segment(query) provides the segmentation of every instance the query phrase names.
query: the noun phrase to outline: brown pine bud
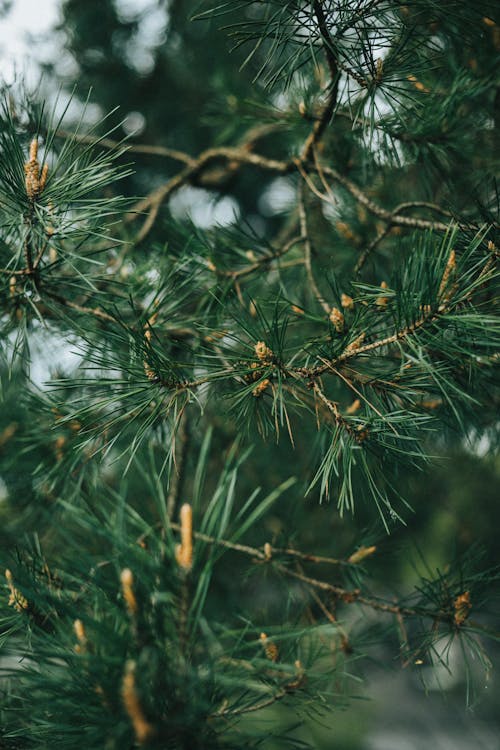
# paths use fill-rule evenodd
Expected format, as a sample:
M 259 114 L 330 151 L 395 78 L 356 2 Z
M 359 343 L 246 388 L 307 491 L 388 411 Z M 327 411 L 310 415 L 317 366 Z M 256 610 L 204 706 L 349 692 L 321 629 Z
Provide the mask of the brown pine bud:
M 348 295 L 342 292 L 341 297 L 341 305 L 344 309 L 349 310 L 353 310 L 354 306 L 354 302 L 353 298 Z
M 361 405 L 361 400 L 358 398 L 351 403 L 351 405 L 346 408 L 345 413 L 348 415 L 352 415 L 354 414 L 360 409 Z
M 330 310 L 329 319 L 335 329 L 337 333 L 341 333 L 344 331 L 345 323 L 345 319 L 343 314 L 338 308 L 334 307 Z
M 8 606 L 13 606 L 16 611 L 21 612 L 24 610 L 28 609 L 28 601 L 20 591 L 15 587 L 12 574 L 10 570 L 6 568 L 5 572 L 5 576 L 10 592 L 10 594 L 8 602 Z
M 261 396 L 267 389 L 270 384 L 270 380 L 266 378 L 258 383 L 254 388 L 252 391 L 252 395 L 257 398 Z
M 384 296 L 380 296 L 376 299 L 375 303 L 378 307 L 383 308 L 387 306 L 389 299 L 388 297 Z M 387 282 L 383 281 L 382 281 L 380 285 L 381 289 L 387 289 L 388 287 Z
M 272 359 L 274 355 L 271 349 L 262 341 L 258 341 L 254 347 L 255 353 L 260 362 L 269 363 Z
M 359 349 L 363 342 L 365 338 L 365 332 L 363 332 L 347 346 L 344 352 L 345 354 L 349 354 L 353 353 Z
M 443 304 L 447 302 L 453 293 L 454 289 L 453 278 L 456 273 L 456 255 L 455 250 L 452 249 L 449 255 L 442 277 L 438 293 L 438 299 L 442 300 Z
M 186 571 L 190 570 L 192 566 L 193 554 L 192 514 L 192 509 L 191 505 L 186 503 L 182 505 L 180 511 L 181 543 L 177 545 L 175 553 L 176 559 L 180 567 Z
M 467 618 L 469 614 L 470 610 L 472 606 L 470 598 L 470 593 L 467 591 L 457 597 L 454 601 L 454 620 L 455 624 L 459 626 L 463 624 Z
M 134 661 L 128 661 L 125 668 L 122 683 L 122 696 L 123 704 L 131 722 L 135 733 L 136 740 L 139 745 L 143 745 L 150 739 L 154 732 L 154 728 L 145 716 L 137 689 L 135 674 L 136 666 Z
M 373 554 L 377 550 L 376 546 L 367 547 L 362 546 L 348 558 L 347 562 L 351 564 L 356 564 L 360 562 L 367 557 Z
M 122 570 L 120 577 L 122 589 L 122 594 L 126 604 L 129 615 L 134 616 L 138 613 L 138 605 L 133 586 L 134 582 L 133 572 L 127 568 Z
M 266 633 L 260 633 L 260 640 L 264 649 L 265 654 L 268 659 L 273 662 L 277 662 L 279 655 L 278 647 L 267 637 Z

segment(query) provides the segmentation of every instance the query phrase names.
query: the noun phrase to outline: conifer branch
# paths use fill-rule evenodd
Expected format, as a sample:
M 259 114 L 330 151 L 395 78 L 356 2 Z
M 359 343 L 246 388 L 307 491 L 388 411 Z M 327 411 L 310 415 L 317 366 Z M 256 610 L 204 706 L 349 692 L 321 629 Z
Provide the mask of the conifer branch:
M 264 255 L 245 267 L 233 270 L 222 269 L 218 267 L 210 260 L 207 264 L 210 270 L 218 276 L 236 281 L 257 271 L 262 270 L 265 266 L 269 265 L 274 261 L 279 260 L 297 245 L 305 241 L 305 237 L 301 234 L 292 238 L 283 244 L 282 248 L 277 248 L 271 253 Z
M 298 550 L 289 548 L 275 548 L 267 544 L 261 549 L 247 545 L 232 542 L 228 540 L 214 537 L 197 531 L 192 531 L 193 538 L 209 544 L 222 547 L 251 557 L 252 559 L 271 564 L 273 568 L 284 576 L 293 578 L 300 581 L 310 587 L 330 593 L 338 600 L 345 604 L 354 604 L 366 606 L 373 610 L 393 615 L 399 618 L 413 618 L 417 617 L 432 620 L 436 622 L 446 622 L 455 623 L 455 611 L 446 609 L 428 609 L 421 607 L 409 607 L 403 604 L 392 603 L 363 594 L 360 588 L 350 589 L 316 578 L 307 575 L 301 571 L 294 570 L 289 566 L 277 561 L 275 557 L 283 556 L 315 564 L 356 565 L 355 554 L 345 559 L 336 559 L 302 552 Z M 491 634 L 491 629 L 474 621 L 470 621 L 470 625 L 475 629 L 482 630 Z M 176 531 L 181 531 L 181 524 L 170 522 L 171 528 Z
M 46 296 L 52 299 L 64 307 L 72 309 L 80 313 L 91 316 L 103 321 L 111 323 L 116 323 L 116 318 L 97 307 L 93 308 L 88 307 L 68 299 L 44 287 L 43 292 Z
M 246 545 L 215 537 L 193 530 L 193 537 L 201 541 L 248 555 L 257 560 L 264 562 L 269 562 L 276 555 L 299 559 L 303 561 L 317 564 L 340 565 L 349 565 L 348 560 L 334 558 L 307 553 L 291 548 L 274 547 L 267 542 L 262 549 Z M 175 531 L 181 531 L 181 524 L 171 521 L 169 526 Z
M 296 689 L 296 678 L 291 682 L 289 686 L 285 686 L 268 698 L 246 707 L 232 709 L 226 708 L 222 708 L 211 714 L 209 718 L 213 719 L 229 717 L 234 717 L 246 714 L 260 711 L 276 703 L 286 696 L 292 688 Z
M 185 467 L 187 455 L 189 448 L 190 433 L 189 420 L 187 409 L 185 407 L 180 417 L 178 429 L 174 431 L 173 446 L 173 470 L 171 473 L 171 482 L 167 498 L 166 505 L 167 516 L 170 520 L 174 517 L 178 501 L 181 494 L 185 476 Z M 180 444 L 177 449 L 177 439 Z
M 184 163 L 188 166 L 192 166 L 195 161 L 191 156 L 177 149 L 172 149 L 167 147 L 148 144 L 130 143 L 124 140 L 120 141 L 105 137 L 94 136 L 87 134 L 68 131 L 59 128 L 55 135 L 67 141 L 96 146 L 113 151 L 122 150 L 125 148 L 125 152 L 163 157 Z
M 360 346 L 354 349 L 347 348 L 344 352 L 337 357 L 314 368 L 309 369 L 301 368 L 298 372 L 312 379 L 314 379 L 318 377 L 346 361 L 367 352 L 376 350 L 402 341 L 416 332 L 424 326 L 435 322 L 445 314 L 446 309 L 440 310 L 430 310 L 428 313 L 424 314 L 413 323 L 404 327 L 392 334 L 372 342 Z
M 320 34 L 328 65 L 330 76 L 328 99 L 320 117 L 315 122 L 311 132 L 306 140 L 302 149 L 300 160 L 306 163 L 314 149 L 315 144 L 319 141 L 330 121 L 333 115 L 337 102 L 339 86 L 339 73 L 337 59 L 334 52 L 333 41 L 330 35 L 326 18 L 321 0 L 314 0 L 313 5 L 313 11 L 316 17 Z
M 301 172 L 305 169 L 304 159 L 295 157 L 288 161 L 273 159 L 236 147 L 211 148 L 202 153 L 187 167 L 133 206 L 124 219 L 128 224 L 147 212 L 146 220 L 134 239 L 136 243 L 142 242 L 152 229 L 162 204 L 184 185 L 191 184 L 210 166 L 220 161 L 228 166 L 232 163 L 231 172 L 237 166 L 250 165 L 268 171 L 283 175 L 290 173 L 297 169 Z M 331 167 L 307 162 L 307 174 L 311 173 L 329 177 L 346 189 L 358 203 L 366 208 L 369 212 L 393 226 L 399 226 L 411 229 L 447 232 L 450 226 L 442 222 L 415 217 L 409 217 L 384 208 L 371 199 L 352 181 Z M 471 231 L 480 229 L 479 225 L 472 223 L 458 223 L 459 228 Z M 445 210 L 433 203 L 433 209 L 445 215 Z M 331 201 L 330 196 L 322 196 L 323 200 Z M 493 227 L 500 227 L 496 222 Z
M 141 229 L 135 239 L 136 244 L 142 242 L 150 231 L 155 222 L 162 204 L 177 190 L 184 185 L 192 182 L 208 167 L 220 161 L 227 163 L 227 169 L 233 163 L 237 165 L 249 164 L 265 170 L 283 174 L 289 172 L 292 168 L 290 164 L 262 156 L 249 151 L 242 147 L 238 148 L 222 147 L 224 148 L 212 148 L 205 151 L 191 164 L 164 184 L 152 192 L 145 198 L 137 202 L 125 217 L 125 223 L 133 220 L 147 210 L 148 214 Z
M 323 297 L 317 285 L 312 268 L 312 247 L 307 222 L 307 218 L 302 183 L 300 183 L 299 188 L 298 205 L 301 233 L 304 238 L 304 263 L 310 287 L 316 299 L 327 315 L 330 311 L 330 306 Z
M 313 388 L 314 392 L 332 415 L 336 424 L 344 430 L 349 436 L 353 440 L 358 443 L 361 443 L 363 439 L 363 432 L 357 432 L 345 418 L 341 414 L 338 407 L 338 404 L 327 398 L 316 381 L 313 381 Z

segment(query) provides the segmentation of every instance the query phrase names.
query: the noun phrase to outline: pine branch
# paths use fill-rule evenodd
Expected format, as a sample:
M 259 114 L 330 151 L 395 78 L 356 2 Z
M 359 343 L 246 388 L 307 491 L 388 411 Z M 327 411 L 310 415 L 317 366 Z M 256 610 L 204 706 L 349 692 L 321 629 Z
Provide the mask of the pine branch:
M 314 295 L 326 314 L 330 313 L 330 307 L 322 295 L 316 283 L 312 267 L 312 247 L 307 222 L 307 217 L 304 199 L 302 182 L 299 187 L 299 198 L 298 202 L 300 222 L 301 229 L 301 233 L 304 238 L 304 263 L 309 283 L 310 288 Z
M 329 564 L 345 566 L 358 565 L 357 561 L 350 563 L 349 558 L 343 559 L 330 558 L 302 552 L 296 549 L 271 547 L 267 542 L 262 549 L 232 542 L 228 540 L 214 537 L 197 531 L 193 531 L 193 537 L 208 544 L 222 547 L 245 555 L 270 565 L 285 577 L 290 577 L 300 581 L 310 587 L 333 594 L 336 599 L 347 605 L 352 604 L 366 606 L 373 610 L 393 615 L 397 618 L 418 618 L 429 619 L 437 623 L 446 622 L 454 623 L 455 614 L 453 610 L 431 609 L 420 607 L 409 607 L 403 604 L 393 603 L 365 595 L 360 589 L 348 589 L 294 570 L 289 566 L 279 562 L 274 558 L 283 556 L 315 564 Z M 470 624 L 473 629 L 492 634 L 491 629 L 472 620 Z M 169 526 L 176 531 L 181 531 L 181 525 L 172 521 Z M 372 553 L 369 549 L 367 557 Z M 493 631 L 494 636 L 500 635 Z M 360 561 L 364 557 L 359 555 Z M 355 559 L 355 554 L 350 557 Z

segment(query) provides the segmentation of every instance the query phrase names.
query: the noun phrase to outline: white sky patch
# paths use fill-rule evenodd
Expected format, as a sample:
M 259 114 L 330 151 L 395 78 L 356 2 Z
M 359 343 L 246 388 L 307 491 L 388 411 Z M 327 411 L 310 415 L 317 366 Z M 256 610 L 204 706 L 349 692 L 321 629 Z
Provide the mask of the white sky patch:
M 60 17 L 60 0 L 14 0 L 10 10 L 4 17 L 0 17 L 0 54 L 1 78 L 8 84 L 20 77 L 28 78 L 28 83 L 36 83 L 39 74 L 36 62 L 48 55 L 47 43 L 33 44 L 37 38 L 48 35 L 58 22 Z M 50 44 L 52 53 L 55 45 Z
M 138 135 L 144 131 L 146 124 L 146 120 L 144 116 L 141 112 L 135 111 L 130 111 L 124 118 L 122 125 L 122 127 L 126 135 Z
M 30 365 L 30 378 L 33 384 L 41 389 L 45 389 L 52 377 L 60 377 L 74 371 L 81 362 L 84 342 L 73 337 L 71 341 L 62 335 L 50 324 L 43 325 L 33 320 L 32 326 L 33 330 L 29 338 L 31 360 Z
M 76 77 L 78 70 L 76 62 L 70 54 L 64 50 L 64 32 L 56 32 L 55 28 L 61 21 L 61 0 L 13 0 L 11 8 L 0 20 L 0 79 L 9 85 L 22 78 L 29 86 L 36 86 L 40 75 L 40 64 L 44 62 L 54 62 L 58 74 Z M 126 51 L 128 63 L 143 75 L 149 73 L 154 65 L 153 50 L 164 42 L 168 23 L 168 13 L 155 2 L 151 0 L 115 0 L 115 5 L 122 21 L 139 20 L 138 28 Z
M 264 216 L 271 216 L 286 212 L 295 204 L 296 198 L 296 191 L 291 180 L 283 177 L 278 177 L 267 187 L 260 197 L 258 203 L 259 209 Z
M 126 53 L 127 63 L 143 75 L 149 74 L 154 66 L 154 49 L 161 45 L 165 40 L 169 17 L 167 12 L 164 8 L 160 7 L 158 2 L 149 0 L 114 0 L 114 4 L 121 20 L 125 22 L 138 21 L 138 28 L 136 33 L 127 45 Z
M 229 226 L 237 222 L 240 215 L 240 210 L 237 202 L 233 197 L 225 196 L 218 200 L 216 194 L 203 189 L 186 186 L 177 191 L 168 204 L 174 218 L 178 220 L 189 219 L 197 226 L 202 229 L 208 229 L 218 226 Z

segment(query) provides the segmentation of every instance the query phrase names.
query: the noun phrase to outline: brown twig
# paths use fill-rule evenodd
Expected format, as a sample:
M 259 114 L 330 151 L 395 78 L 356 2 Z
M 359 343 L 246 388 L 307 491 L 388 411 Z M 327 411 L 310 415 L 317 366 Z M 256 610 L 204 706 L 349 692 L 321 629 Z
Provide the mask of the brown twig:
M 348 435 L 357 442 L 361 442 L 361 433 L 358 433 L 346 419 L 341 414 L 338 407 L 338 404 L 328 399 L 316 381 L 313 381 L 313 388 L 314 392 L 332 415 L 336 424 L 347 432 Z
M 224 147 L 208 149 L 201 154 L 183 170 L 144 198 L 135 204 L 125 218 L 128 223 L 148 210 L 147 216 L 141 229 L 135 238 L 135 242 L 139 243 L 146 237 L 154 224 L 161 206 L 174 192 L 184 185 L 191 182 L 203 172 L 208 166 L 221 161 L 227 164 L 233 163 L 240 166 L 244 164 L 252 165 L 268 171 L 283 173 L 290 172 L 292 167 L 289 163 L 267 158 L 261 155 L 255 154 L 243 147 Z
M 78 312 L 91 315 L 103 321 L 115 323 L 116 319 L 115 318 L 99 308 L 92 308 L 81 305 L 44 288 L 44 294 L 65 307 L 71 308 Z
M 257 560 L 269 562 L 276 555 L 300 559 L 300 560 L 317 564 L 344 565 L 348 564 L 346 560 L 317 555 L 306 553 L 290 548 L 276 548 L 265 544 L 263 549 L 240 544 L 208 535 L 201 532 L 193 531 L 194 538 L 241 553 L 249 555 Z M 171 522 L 170 525 L 173 530 L 180 531 L 181 527 L 179 523 Z
M 382 230 L 380 230 L 376 236 L 369 244 L 362 253 L 355 265 L 354 270 L 354 274 L 359 274 L 366 262 L 368 258 L 373 251 L 379 244 L 389 233 L 391 229 L 391 224 L 387 223 Z
M 266 699 L 250 706 L 232 709 L 223 708 L 211 714 L 209 718 L 213 719 L 226 717 L 237 716 L 248 713 L 259 711 L 267 707 L 272 705 L 286 696 L 289 691 L 285 688 L 281 688 L 278 692 Z M 296 682 L 296 678 L 294 678 L 294 683 Z
M 387 346 L 398 342 L 413 334 L 427 323 L 436 322 L 445 310 L 439 311 L 431 311 L 427 314 L 423 315 L 413 323 L 388 336 L 366 344 L 352 350 L 347 349 L 341 354 L 333 360 L 324 362 L 323 364 L 311 369 L 302 368 L 301 372 L 310 378 L 316 378 L 328 371 L 333 371 L 336 365 L 340 364 L 355 356 Z
M 403 617 L 421 617 L 434 620 L 443 621 L 448 617 L 448 613 L 406 606 L 395 603 L 386 602 L 380 599 L 364 595 L 360 589 L 351 589 L 309 576 L 275 560 L 274 555 L 282 555 L 296 558 L 306 562 L 348 565 L 348 561 L 307 554 L 294 549 L 271 548 L 266 545 L 261 549 L 221 539 L 199 532 L 193 531 L 193 538 L 241 553 L 263 562 L 272 562 L 274 569 L 284 575 L 300 581 L 310 587 L 331 593 L 340 601 L 346 604 L 354 603 L 366 606 L 376 611 Z M 180 524 L 172 522 L 170 527 L 177 532 L 181 530 Z M 482 628 L 481 624 L 471 621 L 471 625 L 478 629 Z
M 322 136 L 332 117 L 337 103 L 339 83 L 339 74 L 337 60 L 334 52 L 333 43 L 330 34 L 321 0 L 314 0 L 313 5 L 313 10 L 316 17 L 321 38 L 326 57 L 330 75 L 330 89 L 327 102 L 319 118 L 315 122 L 310 133 L 305 142 L 301 152 L 301 161 L 307 162 L 316 144 Z
M 193 164 L 195 160 L 187 154 L 181 151 L 161 146 L 156 146 L 144 144 L 134 144 L 116 140 L 72 132 L 60 129 L 54 134 L 58 137 L 84 144 L 92 145 L 110 150 L 125 149 L 127 153 L 133 153 L 165 157 L 173 160 L 182 162 L 188 165 Z
M 174 518 L 178 501 L 182 491 L 182 487 L 185 476 L 185 466 L 189 444 L 189 424 L 186 408 L 180 418 L 178 430 L 174 430 L 174 442 L 178 438 L 180 442 L 179 448 L 176 452 L 176 446 L 173 447 L 174 455 L 174 463 L 166 504 L 167 517 L 170 519 Z
M 305 237 L 301 235 L 292 238 L 281 247 L 274 250 L 274 252 L 268 255 L 264 255 L 249 265 L 243 268 L 231 271 L 231 270 L 220 269 L 214 265 L 212 269 L 218 276 L 230 278 L 236 280 L 248 275 L 268 264 L 283 257 L 296 245 L 304 241 Z
M 304 238 L 304 263 L 310 287 L 314 295 L 326 314 L 330 313 L 331 306 L 326 301 L 320 291 L 315 280 L 312 265 L 312 247 L 308 230 L 307 217 L 303 192 L 303 183 L 299 183 L 299 188 L 298 203 L 301 233 Z

